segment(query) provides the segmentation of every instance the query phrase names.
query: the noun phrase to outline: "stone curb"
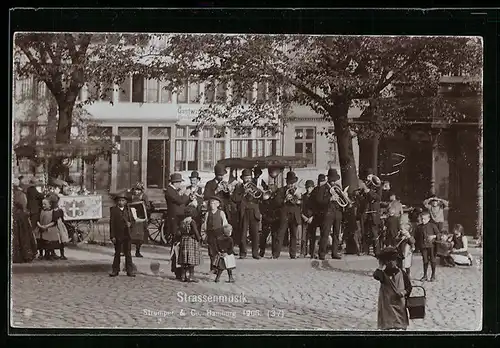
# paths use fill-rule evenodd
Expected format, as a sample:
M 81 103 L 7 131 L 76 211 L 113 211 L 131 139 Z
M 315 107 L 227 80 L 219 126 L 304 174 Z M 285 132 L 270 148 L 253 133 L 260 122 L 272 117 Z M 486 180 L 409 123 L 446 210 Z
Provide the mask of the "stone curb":
M 64 273 L 66 272 L 83 273 L 91 272 L 96 273 L 110 272 L 111 268 L 110 262 L 88 261 L 78 261 L 78 263 L 62 263 L 65 261 L 53 261 L 55 262 L 39 263 L 13 264 L 12 267 L 12 274 L 28 274 L 51 273 Z

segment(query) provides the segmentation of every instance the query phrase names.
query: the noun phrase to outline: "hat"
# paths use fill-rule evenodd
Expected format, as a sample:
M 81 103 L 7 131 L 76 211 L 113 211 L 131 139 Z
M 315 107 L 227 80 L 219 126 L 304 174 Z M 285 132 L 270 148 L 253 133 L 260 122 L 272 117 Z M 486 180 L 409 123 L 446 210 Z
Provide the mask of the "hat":
M 215 196 L 211 196 L 209 199 L 211 202 L 211 200 L 215 200 L 219 202 L 220 203 L 222 203 L 222 201 L 219 197 Z
M 318 182 L 322 182 L 326 181 L 326 176 L 323 174 L 319 174 L 318 177 Z
M 246 176 L 252 176 L 252 171 L 249 169 L 243 169 L 241 176 L 242 178 Z
M 174 173 L 170 175 L 170 182 L 173 183 L 183 182 L 184 181 L 181 174 L 179 173 Z
M 334 169 L 332 168 L 328 170 L 327 176 L 329 181 L 337 181 L 341 178 L 340 177 L 336 169 Z
M 310 187 L 314 187 L 315 186 L 313 181 L 311 180 L 307 180 L 305 184 L 306 189 Z
M 214 168 L 214 172 L 216 176 L 222 176 L 226 174 L 227 172 L 225 167 L 219 164 L 216 164 Z
M 195 178 L 200 180 L 201 179 L 199 174 L 198 171 L 192 171 L 192 172 L 189 178 L 192 179 L 190 178 Z
M 295 173 L 291 171 L 287 173 L 286 177 L 286 181 L 289 182 L 296 182 L 298 179 Z
M 382 261 L 393 261 L 398 259 L 399 257 L 399 251 L 394 247 L 393 247 L 390 246 L 385 248 L 378 253 L 377 258 Z
M 118 193 L 112 194 L 111 195 L 115 201 L 119 199 L 124 199 L 129 200 L 130 197 L 129 196 L 126 191 L 123 191 Z
M 16 178 L 13 178 L 12 181 L 12 185 L 15 186 L 19 186 L 20 184 L 20 180 Z
M 262 169 L 260 167 L 256 167 L 253 169 L 254 173 L 262 173 Z
M 144 191 L 145 189 L 144 184 L 140 182 L 138 182 L 134 187 L 134 189 L 141 190 L 139 191 Z

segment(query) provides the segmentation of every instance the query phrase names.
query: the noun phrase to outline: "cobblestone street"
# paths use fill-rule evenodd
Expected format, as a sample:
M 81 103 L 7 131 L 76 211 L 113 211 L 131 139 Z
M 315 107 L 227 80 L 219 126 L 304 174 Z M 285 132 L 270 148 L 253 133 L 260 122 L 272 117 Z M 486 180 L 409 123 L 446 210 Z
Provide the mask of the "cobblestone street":
M 199 267 L 198 278 L 200 283 L 181 283 L 170 278 L 139 275 L 135 278 L 124 277 L 110 278 L 104 273 L 68 273 L 14 274 L 12 281 L 13 327 L 126 328 L 213 328 L 236 329 L 286 329 L 369 330 L 376 329 L 376 304 L 378 292 L 378 284 L 371 276 L 376 263 L 374 258 L 348 256 L 341 260 L 312 261 L 307 259 L 290 260 L 286 258 L 275 260 L 265 259 L 257 260 L 249 259 L 238 262 L 235 274 L 236 284 L 226 283 L 227 275 L 223 275 L 219 284 L 213 282 L 213 276 L 206 272 L 208 259 Z M 427 315 L 425 319 L 412 321 L 409 330 L 476 330 L 481 328 L 482 304 L 482 284 L 481 269 L 477 266 L 466 268 L 439 268 L 437 282 L 424 284 L 427 291 Z M 213 302 L 179 302 L 185 295 L 228 296 L 245 295 L 231 303 Z M 416 255 L 413 270 L 413 278 L 420 278 L 420 258 Z M 421 284 L 414 279 L 414 285 Z

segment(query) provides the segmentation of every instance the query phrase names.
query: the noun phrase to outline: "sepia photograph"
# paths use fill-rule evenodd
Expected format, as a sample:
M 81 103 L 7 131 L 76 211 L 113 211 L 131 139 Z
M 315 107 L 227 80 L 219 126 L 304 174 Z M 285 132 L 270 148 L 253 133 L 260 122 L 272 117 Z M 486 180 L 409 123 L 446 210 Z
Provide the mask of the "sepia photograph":
M 481 331 L 483 320 L 483 39 L 475 36 L 392 36 L 138 33 L 130 32 L 15 32 L 12 43 L 12 129 L 10 269 L 10 324 L 12 328 L 41 329 L 156 329 L 204 330 L 431 331 Z

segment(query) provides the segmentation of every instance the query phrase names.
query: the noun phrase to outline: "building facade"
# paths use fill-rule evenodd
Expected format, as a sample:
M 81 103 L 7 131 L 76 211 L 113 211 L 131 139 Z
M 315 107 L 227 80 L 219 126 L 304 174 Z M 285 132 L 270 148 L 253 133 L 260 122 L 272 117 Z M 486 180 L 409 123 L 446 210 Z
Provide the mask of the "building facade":
M 149 188 L 163 188 L 167 185 L 170 172 L 188 173 L 193 170 L 199 171 L 203 178 L 211 178 L 215 163 L 220 159 L 234 157 L 247 157 L 275 155 L 295 155 L 309 158 L 311 163 L 307 168 L 296 169 L 301 180 L 315 179 L 319 173 L 325 173 L 330 168 L 336 168 L 340 172 L 336 143 L 320 133 L 332 126 L 308 108 L 297 106 L 292 109 L 293 120 L 285 126 L 282 132 L 273 136 L 265 135 L 256 129 L 245 135 L 239 135 L 230 129 L 225 132 L 225 136 L 219 137 L 214 128 L 205 128 L 195 133 L 195 125 L 192 121 L 198 111 L 206 103 L 227 98 L 227 86 L 217 86 L 212 90 L 205 90 L 204 84 L 187 84 L 176 93 L 172 93 L 163 88 L 163 82 L 136 76 L 128 77 L 121 86 L 115 86 L 98 101 L 84 107 L 95 124 L 85 130 L 88 136 L 120 137 L 120 151 L 107 160 L 101 159 L 95 164 L 95 168 L 85 168 L 79 160 L 75 160 L 70 170 L 71 176 L 78 182 L 82 181 L 90 188 L 92 175 L 95 171 L 95 189 L 114 191 L 130 187 L 141 180 Z M 29 134 L 43 134 L 47 111 L 41 98 L 47 93 L 44 85 L 30 79 L 17 82 L 16 98 L 23 101 L 14 103 L 14 122 L 13 135 L 14 144 Z M 22 160 L 14 162 L 14 175 L 30 173 L 29 161 Z M 80 101 L 85 101 L 91 93 L 100 93 L 96 86 L 83 87 L 79 97 Z M 40 101 L 36 106 L 36 112 L 28 112 L 28 106 L 35 97 Z M 250 97 L 261 98 L 259 93 L 266 89 L 256 85 Z M 354 151 L 357 160 L 357 141 L 353 140 Z M 349 116 L 356 117 L 360 114 L 353 109 Z M 79 130 L 75 128 L 73 132 L 77 135 Z M 107 86 L 99 86 L 102 90 Z

